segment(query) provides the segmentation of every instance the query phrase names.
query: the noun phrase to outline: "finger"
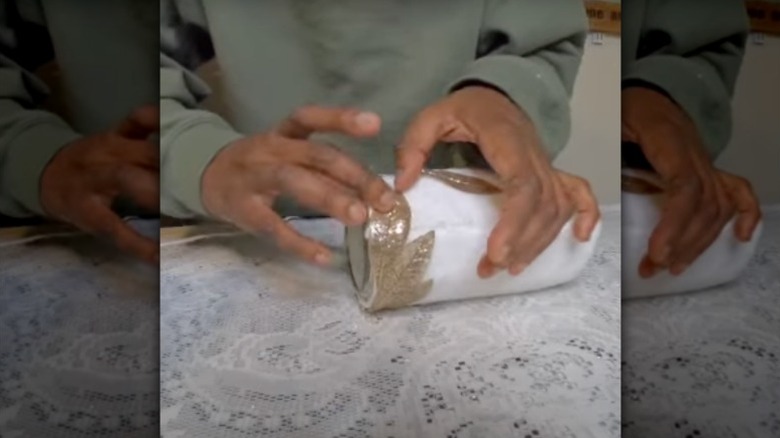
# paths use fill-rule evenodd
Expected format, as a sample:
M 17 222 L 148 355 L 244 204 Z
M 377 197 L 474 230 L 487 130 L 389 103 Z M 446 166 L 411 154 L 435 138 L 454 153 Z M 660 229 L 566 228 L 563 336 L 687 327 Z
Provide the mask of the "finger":
M 335 132 L 357 137 L 370 137 L 379 133 L 381 126 L 381 119 L 377 114 L 370 112 L 353 109 L 320 107 L 321 106 L 307 106 L 299 109 L 278 125 L 276 132 L 285 137 L 304 139 L 316 132 Z
M 640 262 L 638 270 L 640 277 L 645 278 L 649 278 L 655 276 L 659 270 L 659 267 L 652 262 L 648 256 L 644 256 Z
M 332 252 L 322 244 L 313 239 L 303 236 L 287 223 L 277 216 L 272 221 L 273 234 L 277 245 L 282 250 L 295 255 L 308 262 L 322 266 L 327 266 L 331 264 L 333 259 Z
M 510 275 L 516 276 L 522 273 L 544 250 L 555 239 L 555 232 L 549 229 L 551 224 L 548 222 L 541 225 L 540 220 L 536 219 L 526 228 L 521 236 L 515 238 L 513 246 L 514 250 L 510 255 L 508 265 L 508 271 Z M 556 227 L 558 232 L 561 227 Z
M 159 132 L 160 126 L 160 112 L 158 107 L 154 105 L 148 105 L 139 108 L 125 118 L 115 130 L 116 133 L 123 137 L 138 140 L 145 140 L 152 134 Z
M 513 252 L 510 258 L 509 273 L 516 276 L 523 272 L 555 239 L 566 222 L 571 216 L 573 212 L 573 206 L 567 202 L 562 203 L 554 201 L 540 205 L 531 221 L 514 240 Z M 560 187 L 558 196 L 564 196 Z
M 698 219 L 685 233 L 678 246 L 679 250 L 673 257 L 670 264 L 669 269 L 670 274 L 677 276 L 680 275 L 715 241 L 722 229 L 724 224 L 722 221 L 712 222 L 705 222 Z
M 670 268 L 670 274 L 675 275 L 680 275 L 704 253 L 720 234 L 725 226 L 734 214 L 734 207 L 723 188 L 719 188 L 713 200 L 706 200 L 702 202 L 689 226 L 681 237 L 677 253 Z
M 508 268 L 509 258 L 513 249 L 512 244 L 527 225 L 537 205 L 539 197 L 538 190 L 533 186 L 527 185 L 519 187 L 511 188 L 504 203 L 499 221 L 488 238 L 487 256 L 491 263 L 500 268 Z
M 679 243 L 694 216 L 699 200 L 698 187 L 694 185 L 677 186 L 673 185 L 669 189 L 667 198 L 661 214 L 661 218 L 650 236 L 648 246 L 648 256 L 655 264 L 664 267 L 668 267 Z
M 683 130 L 675 127 L 667 127 L 663 129 L 657 129 L 642 133 L 642 139 L 639 145 L 644 156 L 661 179 L 666 182 L 678 181 L 690 173 L 694 168 L 690 151 L 691 147 L 688 143 L 693 140 L 687 138 Z
M 159 169 L 160 162 L 159 153 L 159 147 L 146 140 L 133 140 L 122 137 L 115 136 L 110 140 L 113 147 L 112 154 L 113 158 L 122 163 L 122 164 L 140 166 L 148 169 L 155 170 Z
M 121 193 L 129 198 L 139 207 L 151 212 L 158 212 L 160 204 L 160 185 L 159 174 L 150 170 L 134 166 L 122 166 L 116 174 L 117 182 Z
M 490 261 L 487 257 L 487 255 L 483 255 L 480 260 L 477 267 L 477 272 L 479 277 L 483 279 L 489 278 L 495 275 L 497 271 L 497 269 Z
M 109 240 L 119 249 L 124 252 L 154 265 L 159 264 L 159 243 L 152 240 L 140 234 L 126 223 L 107 206 L 99 202 L 90 202 L 84 205 L 90 210 L 82 217 L 86 218 L 79 224 L 75 224 L 89 233 Z
M 656 171 L 666 186 L 668 195 L 660 220 L 649 239 L 648 250 L 649 257 L 657 266 L 668 266 L 672 254 L 674 250 L 674 243 L 678 241 L 692 217 L 703 189 L 702 184 L 697 178 L 696 167 L 692 161 L 684 140 L 685 136 L 677 129 L 672 128 L 665 130 L 659 130 L 646 134 L 641 145 L 643 153 Z
M 347 225 L 358 225 L 367 221 L 368 211 L 365 204 L 353 193 L 335 181 L 322 174 L 296 166 L 281 166 L 275 172 L 276 182 L 275 186 L 283 193 L 292 197 L 303 206 L 328 215 Z
M 754 232 L 761 220 L 762 214 L 759 202 L 755 194 L 749 181 L 743 178 L 731 175 L 721 173 L 722 179 L 726 184 L 736 208 L 737 216 L 734 227 L 737 238 L 746 242 L 751 240 Z
M 285 161 L 302 165 L 311 168 L 332 179 L 340 182 L 358 193 L 363 201 L 373 208 L 381 212 L 387 212 L 395 206 L 396 197 L 394 192 L 382 178 L 374 173 L 342 151 L 332 147 L 301 140 L 281 140 Z
M 239 213 L 233 222 L 242 229 L 254 234 L 265 234 L 271 236 L 279 249 L 296 256 L 311 263 L 323 266 L 328 265 L 332 259 L 331 251 L 321 243 L 298 232 L 268 207 L 261 198 L 248 198 L 239 209 Z
M 583 242 L 590 240 L 592 233 L 600 219 L 600 211 L 597 200 L 590 187 L 589 183 L 585 179 L 568 174 L 564 172 L 559 172 L 561 179 L 574 206 L 576 214 L 574 226 L 574 233 L 576 238 Z
M 441 124 L 437 117 L 436 113 L 430 110 L 425 110 L 410 123 L 396 151 L 396 171 L 395 186 L 396 190 L 403 192 L 412 187 L 419 178 L 424 167 L 433 149 L 443 134 Z

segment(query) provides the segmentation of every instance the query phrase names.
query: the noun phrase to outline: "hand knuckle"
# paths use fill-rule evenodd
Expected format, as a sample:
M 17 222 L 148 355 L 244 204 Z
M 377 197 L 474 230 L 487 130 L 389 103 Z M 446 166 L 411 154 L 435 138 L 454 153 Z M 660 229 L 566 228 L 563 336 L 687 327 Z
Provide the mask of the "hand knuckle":
M 294 120 L 299 121 L 305 118 L 307 114 L 311 111 L 312 107 L 311 105 L 305 105 L 296 108 L 290 113 L 289 118 Z
M 283 225 L 270 220 L 264 219 L 260 219 L 257 224 L 257 230 L 262 233 L 264 233 L 275 236 L 278 239 L 283 239 L 283 231 L 282 227 Z
M 698 177 L 689 175 L 680 175 L 672 178 L 669 184 L 671 190 L 682 192 L 699 199 L 705 194 L 705 187 L 701 180 Z
M 744 187 L 743 188 L 749 189 L 753 188 L 751 182 L 747 179 L 741 176 L 733 176 L 737 185 Z
M 270 169 L 269 171 L 274 179 L 280 182 L 285 182 L 290 179 L 294 172 L 294 166 L 289 164 L 284 163 L 280 163 L 275 166 L 270 166 L 266 169 Z
M 514 176 L 508 180 L 506 185 L 508 191 L 518 194 L 537 196 L 541 196 L 541 182 L 535 177 L 525 177 L 517 175 L 519 176 Z
M 330 195 L 328 195 L 322 198 L 322 206 L 325 211 L 330 213 L 342 215 L 347 215 L 350 204 L 349 201 L 346 197 Z
M 721 213 L 721 208 L 717 204 L 713 203 L 708 203 L 700 208 L 702 219 L 709 221 L 716 221 L 719 217 Z
M 253 144 L 262 144 L 267 146 L 265 147 L 279 147 L 284 138 L 284 136 L 276 130 L 273 130 L 269 132 L 253 138 Z
M 559 216 L 561 212 L 558 204 L 554 202 L 545 202 L 540 208 L 540 212 L 543 219 L 547 221 L 552 221 L 556 220 Z
M 272 234 L 278 248 L 283 251 L 290 251 L 294 250 L 294 246 L 292 240 L 287 236 L 282 233 L 276 232 Z
M 386 186 L 384 180 L 377 176 L 369 175 L 371 174 L 366 173 L 361 184 L 361 188 L 365 196 L 379 196 L 384 193 Z
M 669 121 L 670 122 L 661 122 L 654 125 L 653 128 L 658 136 L 662 138 L 678 138 L 684 136 L 682 127 L 677 123 Z
M 323 144 L 318 144 L 316 147 L 316 156 L 312 157 L 311 158 L 320 162 L 321 165 L 327 168 L 334 168 L 340 166 L 342 167 L 346 164 L 344 159 L 338 150 L 331 146 Z

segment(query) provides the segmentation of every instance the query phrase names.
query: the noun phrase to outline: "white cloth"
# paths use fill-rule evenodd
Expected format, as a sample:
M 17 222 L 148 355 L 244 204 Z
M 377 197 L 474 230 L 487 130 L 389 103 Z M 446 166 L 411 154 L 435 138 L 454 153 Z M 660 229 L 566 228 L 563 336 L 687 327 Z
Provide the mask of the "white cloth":
M 113 248 L 84 235 L 61 236 L 0 242 L 0 434 L 3 438 L 76 437 L 112 437 L 135 438 L 157 436 L 159 400 L 158 395 L 158 273 L 156 269 L 121 255 Z M 145 235 L 154 236 L 159 230 L 159 221 L 133 221 L 132 225 Z
M 588 242 L 577 242 L 573 232 L 573 219 L 566 223 L 554 241 L 518 276 L 512 276 L 505 270 L 488 279 L 481 279 L 477 274 L 477 266 L 481 258 L 486 252 L 488 238 L 500 217 L 503 195 L 490 195 L 465 193 L 431 177 L 423 176 L 412 189 L 405 193 L 412 215 L 408 243 L 430 231 L 435 230 L 435 242 L 424 280 L 433 279 L 431 291 L 414 305 L 536 291 L 572 281 L 585 267 L 594 250 L 601 231 L 601 223 L 597 226 Z M 369 307 L 376 294 L 376 288 L 369 284 L 366 293 Z M 392 188 L 394 182 L 393 176 L 386 176 L 385 179 Z M 466 174 L 474 174 L 466 170 L 457 170 Z M 359 253 L 350 250 L 351 257 Z
M 163 247 L 161 281 L 161 424 L 163 437 L 404 437 L 518 437 L 533 436 L 620 437 L 620 375 L 619 214 L 605 213 L 603 237 L 583 274 L 570 283 L 543 292 L 420 306 L 368 316 L 358 306 L 350 279 L 344 270 L 323 270 L 282 255 L 259 241 L 244 236 L 209 239 Z M 307 223 L 307 233 L 339 245 L 344 229 L 330 221 Z
M 660 218 L 662 202 L 662 197 L 627 193 L 623 192 L 621 207 L 623 212 L 622 223 L 623 276 L 622 291 L 624 298 L 637 298 L 666 295 L 701 290 L 733 281 L 743 273 L 755 252 L 757 244 L 761 239 L 763 223 L 759 224 L 750 242 L 741 242 L 735 237 L 733 219 L 725 226 L 718 237 L 685 272 L 675 277 L 665 270 L 650 278 L 641 278 L 637 268 L 646 253 L 649 239 Z
M 623 437 L 780 437 L 780 211 L 767 209 L 764 213 L 764 233 L 746 270 L 736 281 L 707 290 L 682 294 L 623 301 L 623 408 Z M 623 272 L 635 268 L 624 263 Z

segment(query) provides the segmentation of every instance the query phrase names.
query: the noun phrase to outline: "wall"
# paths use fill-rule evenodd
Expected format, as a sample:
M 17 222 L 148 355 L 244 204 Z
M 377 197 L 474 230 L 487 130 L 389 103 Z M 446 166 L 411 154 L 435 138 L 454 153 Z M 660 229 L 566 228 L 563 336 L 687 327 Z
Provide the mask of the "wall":
M 573 129 L 571 140 L 567 148 L 556 160 L 556 166 L 589 179 L 601 205 L 619 203 L 620 85 L 620 38 L 605 36 L 602 45 L 588 43 L 572 101 Z M 733 131 L 731 143 L 715 164 L 722 169 L 749 178 L 763 204 L 780 204 L 780 37 L 764 36 L 762 46 L 754 43 L 755 35 L 751 35 L 736 88 L 733 104 Z
M 620 203 L 620 37 L 604 35 L 600 45 L 595 45 L 591 35 L 586 47 L 579 75 L 575 87 L 572 103 L 573 128 L 570 142 L 555 162 L 556 167 L 583 177 L 590 181 L 592 187 L 601 205 Z
M 764 37 L 764 45 L 756 45 L 751 40 L 756 36 L 751 36 L 738 80 L 733 103 L 734 124 L 732 138 L 727 150 L 718 158 L 717 165 L 723 169 L 749 178 L 763 204 L 780 204 L 780 37 Z

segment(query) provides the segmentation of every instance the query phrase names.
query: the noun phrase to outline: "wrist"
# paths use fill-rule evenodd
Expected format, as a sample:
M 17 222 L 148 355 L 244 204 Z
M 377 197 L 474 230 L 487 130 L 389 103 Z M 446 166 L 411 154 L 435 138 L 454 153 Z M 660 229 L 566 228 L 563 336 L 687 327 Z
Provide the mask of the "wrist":
M 201 203 L 204 211 L 207 215 L 214 218 L 223 219 L 219 213 L 222 211 L 223 192 L 222 187 L 224 186 L 226 175 L 230 175 L 233 160 L 231 158 L 235 149 L 243 143 L 244 138 L 239 138 L 228 143 L 220 148 L 204 168 L 200 182 Z
M 453 90 L 452 94 L 463 95 L 472 95 L 490 99 L 495 99 L 500 101 L 503 103 L 508 103 L 516 106 L 509 96 L 499 88 L 488 83 L 477 81 L 466 81 L 457 88 Z

